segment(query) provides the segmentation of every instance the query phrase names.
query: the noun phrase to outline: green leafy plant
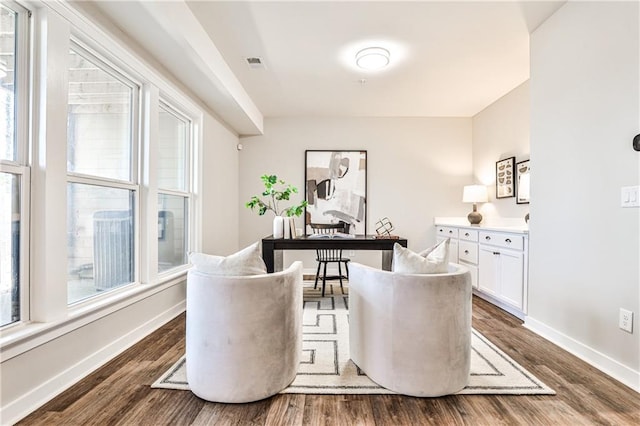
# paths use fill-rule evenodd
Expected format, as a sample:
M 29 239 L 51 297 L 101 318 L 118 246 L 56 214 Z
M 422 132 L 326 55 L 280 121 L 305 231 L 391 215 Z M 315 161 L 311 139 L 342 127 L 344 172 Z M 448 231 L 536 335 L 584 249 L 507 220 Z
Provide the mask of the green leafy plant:
M 300 216 L 303 212 L 308 203 L 305 200 L 298 204 L 290 207 L 279 210 L 279 201 L 289 201 L 292 194 L 298 193 L 297 188 L 285 182 L 284 180 L 278 179 L 276 175 L 262 175 L 261 179 L 266 189 L 261 194 L 263 198 L 254 195 L 244 206 L 253 209 L 258 208 L 258 214 L 263 215 L 268 211 L 274 212 L 276 216 Z

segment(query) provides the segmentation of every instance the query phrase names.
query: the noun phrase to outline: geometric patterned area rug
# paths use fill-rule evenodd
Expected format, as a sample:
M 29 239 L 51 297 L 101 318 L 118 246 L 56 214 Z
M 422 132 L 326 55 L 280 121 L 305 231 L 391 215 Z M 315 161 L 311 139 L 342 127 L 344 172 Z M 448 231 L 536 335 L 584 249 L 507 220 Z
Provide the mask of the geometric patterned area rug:
M 324 298 L 320 297 L 320 290 L 313 290 L 313 282 L 305 281 L 303 319 L 303 352 L 298 373 L 292 384 L 280 393 L 325 394 L 395 394 L 371 381 L 349 358 L 348 325 L 348 291 L 347 286 L 342 290 L 338 283 L 328 283 Z M 506 394 L 517 395 L 554 394 L 556 393 L 499 349 L 480 333 L 472 329 L 472 347 L 471 372 L 468 386 L 457 394 Z M 157 388 L 189 390 L 186 374 L 184 355 L 151 386 Z

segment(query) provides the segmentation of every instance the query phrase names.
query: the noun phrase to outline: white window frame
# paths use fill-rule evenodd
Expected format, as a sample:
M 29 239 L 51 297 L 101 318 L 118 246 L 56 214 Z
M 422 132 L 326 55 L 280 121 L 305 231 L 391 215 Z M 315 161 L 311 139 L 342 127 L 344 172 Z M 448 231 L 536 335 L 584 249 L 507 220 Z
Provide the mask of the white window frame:
M 131 131 L 130 138 L 130 176 L 129 181 L 67 171 L 67 184 L 73 183 L 93 185 L 100 187 L 112 188 L 129 190 L 133 192 L 133 225 L 134 229 L 133 236 L 133 279 L 131 283 L 122 285 L 101 294 L 97 293 L 86 298 L 68 303 L 68 308 L 74 308 L 87 306 L 93 303 L 98 299 L 105 298 L 114 293 L 135 285 L 140 284 L 140 248 L 141 232 L 140 209 L 141 205 L 139 172 L 141 168 L 139 164 L 142 127 L 142 109 L 140 100 L 142 96 L 143 85 L 136 80 L 133 76 L 104 55 L 87 45 L 76 36 L 72 35 L 69 48 L 101 68 L 100 69 L 131 89 L 131 110 L 130 125 Z
M 157 186 L 154 181 L 154 165 L 156 160 L 149 149 L 157 128 L 157 107 L 160 93 L 190 117 L 193 124 L 192 167 L 191 171 L 192 207 L 190 214 L 190 251 L 201 247 L 202 205 L 200 191 L 202 175 L 202 149 L 205 114 L 202 104 L 194 97 L 183 92 L 164 74 L 151 66 L 118 38 L 105 31 L 67 2 L 48 2 L 25 0 L 25 5 L 33 8 L 31 22 L 30 71 L 31 99 L 29 111 L 32 116 L 27 126 L 31 143 L 25 153 L 32 167 L 23 178 L 34 182 L 23 199 L 31 204 L 25 208 L 25 223 L 30 222 L 29 248 L 22 245 L 30 265 L 24 268 L 29 272 L 29 320 L 10 330 L 0 329 L 0 356 L 6 361 L 100 319 L 137 304 L 154 295 L 183 286 L 188 267 L 171 269 L 172 275 L 157 275 L 157 254 L 153 249 L 158 226 L 140 227 L 140 217 L 145 218 L 145 223 L 157 217 Z M 60 108 L 69 101 L 60 90 L 66 82 L 65 64 L 71 39 L 109 64 L 117 64 L 116 68 L 140 85 L 139 119 L 143 124 L 136 142 L 140 145 L 133 153 L 132 163 L 139 166 L 137 175 L 139 190 L 135 225 L 141 248 L 135 260 L 136 268 L 142 269 L 140 285 L 125 286 L 73 305 L 66 304 L 66 247 L 46 259 L 45 254 L 55 253 L 55 241 L 64 241 L 66 208 L 60 209 L 57 201 L 65 199 L 67 179 L 66 156 L 66 114 Z
M 195 214 L 194 187 L 193 183 L 194 181 L 193 171 L 195 170 L 194 164 L 195 124 L 195 120 L 191 117 L 181 108 L 160 93 L 158 105 L 158 114 L 163 109 L 188 123 L 188 132 L 185 156 L 185 189 L 181 191 L 177 190 L 163 189 L 158 185 L 157 189 L 156 200 L 162 195 L 170 195 L 182 197 L 187 200 L 187 204 L 185 238 L 185 246 L 186 254 L 193 250 Z M 159 278 L 170 276 L 178 271 L 182 271 L 188 268 L 188 258 L 185 263 L 158 273 Z M 156 264 L 158 263 L 156 258 Z
M 30 298 L 29 273 L 29 244 L 30 238 L 29 233 L 30 185 L 30 168 L 25 166 L 16 165 L 12 165 L 5 162 L 0 162 L 0 172 L 18 176 L 20 187 L 20 246 L 19 250 L 20 260 L 18 273 L 19 279 L 19 289 L 20 311 L 18 320 L 1 326 L 0 329 L 5 330 L 13 326 L 17 326 L 30 320 L 30 306 L 29 302 Z
M 29 321 L 30 317 L 29 253 L 30 233 L 30 185 L 31 181 L 29 164 L 30 126 L 32 72 L 30 67 L 31 47 L 31 12 L 13 0 L 3 1 L 4 6 L 14 11 L 17 15 L 16 22 L 17 26 L 15 34 L 16 39 L 15 52 L 16 61 L 15 66 L 17 70 L 26 70 L 26 72 L 14 72 L 14 108 L 15 156 L 14 161 L 0 160 L 0 172 L 12 174 L 18 177 L 20 186 L 20 245 L 19 286 L 20 309 L 19 320 L 0 327 L 4 331 Z
M 124 71 L 118 66 L 83 43 L 76 37 L 72 35 L 70 48 L 100 67 L 102 71 L 110 75 L 132 90 L 131 102 L 132 108 L 131 125 L 130 158 L 130 180 L 113 179 L 75 172 L 69 172 L 67 169 L 67 175 L 72 179 L 75 177 L 84 177 L 91 180 L 102 181 L 107 185 L 111 183 L 117 183 L 128 184 L 139 189 L 139 164 L 140 138 L 142 126 L 140 101 L 142 88 L 142 84 L 138 82 L 130 75 Z

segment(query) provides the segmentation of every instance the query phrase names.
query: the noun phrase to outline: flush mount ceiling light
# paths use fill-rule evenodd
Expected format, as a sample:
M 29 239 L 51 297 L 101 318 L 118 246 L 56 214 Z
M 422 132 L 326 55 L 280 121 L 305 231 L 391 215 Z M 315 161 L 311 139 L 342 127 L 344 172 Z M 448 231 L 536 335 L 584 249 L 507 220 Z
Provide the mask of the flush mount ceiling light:
M 389 63 L 390 54 L 388 50 L 380 47 L 370 47 L 360 50 L 356 55 L 356 63 L 358 67 L 367 70 L 378 70 L 386 67 Z

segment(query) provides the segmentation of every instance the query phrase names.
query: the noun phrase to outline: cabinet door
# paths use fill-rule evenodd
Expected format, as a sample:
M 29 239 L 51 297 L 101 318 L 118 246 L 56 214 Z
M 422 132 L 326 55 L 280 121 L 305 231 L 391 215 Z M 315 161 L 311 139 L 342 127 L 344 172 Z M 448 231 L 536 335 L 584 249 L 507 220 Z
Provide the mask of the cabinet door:
M 524 256 L 523 252 L 500 249 L 500 278 L 499 297 L 508 303 L 520 309 L 523 308 L 523 290 L 524 285 L 523 276 Z
M 500 257 L 498 249 L 482 245 L 479 245 L 478 252 L 478 289 L 493 296 L 499 296 L 499 277 L 498 270 Z
M 459 263 L 468 268 L 470 272 L 471 276 L 472 286 L 475 289 L 479 288 L 478 287 L 478 268 L 474 265 L 463 262 Z
M 458 252 L 458 240 L 453 238 L 450 238 L 449 249 L 449 262 L 452 263 L 459 263 Z M 438 243 L 439 243 L 446 239 L 448 237 L 442 237 L 438 236 L 436 239 Z

